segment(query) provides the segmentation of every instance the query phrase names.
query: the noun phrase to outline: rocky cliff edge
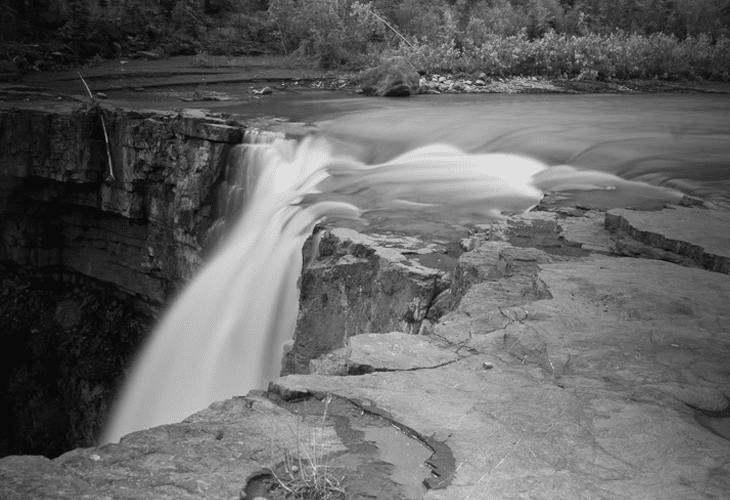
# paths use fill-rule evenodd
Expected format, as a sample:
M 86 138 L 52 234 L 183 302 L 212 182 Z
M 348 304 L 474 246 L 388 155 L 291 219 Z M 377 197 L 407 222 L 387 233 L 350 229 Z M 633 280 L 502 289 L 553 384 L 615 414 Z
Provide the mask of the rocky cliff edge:
M 363 491 L 353 456 L 362 456 L 363 433 L 354 442 L 333 414 L 315 419 L 326 429 L 329 464 L 341 473 L 350 497 L 453 499 L 482 498 L 516 499 L 619 498 L 671 499 L 722 498 L 730 489 L 730 457 L 727 360 L 730 353 L 729 276 L 722 261 L 728 257 L 730 222 L 727 211 L 714 208 L 669 207 L 657 212 L 612 211 L 608 213 L 573 209 L 536 212 L 481 227 L 462 242 L 463 250 L 440 302 L 450 304 L 420 323 L 420 335 L 392 332 L 346 338 L 343 346 L 314 360 L 311 374 L 288 375 L 272 382 L 267 395 L 255 394 L 216 404 L 181 423 L 131 434 L 119 444 L 76 450 L 50 461 L 40 457 L 10 457 L 0 460 L 2 498 L 253 498 L 253 479 L 274 472 L 303 449 L 296 430 L 312 425 L 311 415 L 295 405 L 303 401 L 341 399 L 357 409 L 353 414 L 383 419 L 429 450 L 422 493 L 413 493 L 391 475 L 403 464 L 383 465 L 387 478 L 367 484 L 390 484 L 396 489 Z M 286 492 L 273 481 L 271 488 L 254 495 L 282 499 Z M 676 231 L 690 218 L 693 232 Z

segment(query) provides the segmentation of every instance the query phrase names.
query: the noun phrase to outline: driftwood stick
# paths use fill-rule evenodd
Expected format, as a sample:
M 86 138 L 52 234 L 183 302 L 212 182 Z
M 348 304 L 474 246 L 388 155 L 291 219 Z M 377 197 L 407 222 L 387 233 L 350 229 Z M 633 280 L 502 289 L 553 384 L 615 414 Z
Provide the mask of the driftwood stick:
M 410 48 L 414 48 L 412 44 L 401 34 L 391 25 L 383 18 L 379 15 L 371 8 L 370 11 L 374 16 L 382 22 L 392 31 L 404 41 Z
M 104 119 L 101 113 L 99 115 L 101 122 L 104 135 L 105 139 L 106 150 L 108 163 L 108 178 L 111 180 L 115 180 L 110 149 L 110 143 L 107 130 Z M 81 80 L 87 91 L 90 98 L 92 104 L 96 104 L 97 102 L 85 80 L 81 74 L 77 72 Z

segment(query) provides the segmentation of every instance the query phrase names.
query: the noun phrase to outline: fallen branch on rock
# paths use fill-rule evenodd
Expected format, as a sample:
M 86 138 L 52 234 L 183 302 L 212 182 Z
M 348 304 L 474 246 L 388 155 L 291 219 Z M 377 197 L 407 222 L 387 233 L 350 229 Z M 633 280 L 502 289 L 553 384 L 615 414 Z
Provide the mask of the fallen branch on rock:
M 104 119 L 102 114 L 100 112 L 99 116 L 101 120 L 102 127 L 105 139 L 106 150 L 108 163 L 108 173 L 107 180 L 115 181 L 115 177 L 113 171 L 112 161 L 110 149 L 110 143 L 107 130 Z M 89 87 L 84 79 L 80 73 L 76 73 L 78 74 L 88 93 L 91 101 L 92 106 L 97 105 L 98 107 L 98 101 L 94 97 Z

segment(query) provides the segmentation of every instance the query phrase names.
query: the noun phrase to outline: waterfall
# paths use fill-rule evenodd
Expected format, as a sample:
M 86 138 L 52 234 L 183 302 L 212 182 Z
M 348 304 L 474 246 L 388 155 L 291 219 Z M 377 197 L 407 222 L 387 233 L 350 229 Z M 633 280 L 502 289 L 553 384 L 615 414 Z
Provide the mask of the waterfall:
M 277 135 L 248 133 L 246 139 L 233 156 L 221 190 L 223 213 L 211 230 L 211 239 L 222 241 L 209 262 L 170 307 L 139 356 L 116 404 L 101 442 L 114 442 L 127 433 L 181 420 L 214 402 L 262 388 L 279 374 L 283 344 L 292 337 L 298 311 L 297 281 L 302 269 L 301 248 L 317 223 L 360 219 L 364 213 L 376 212 L 382 214 L 417 211 L 430 217 L 458 222 L 482 222 L 511 213 L 521 213 L 538 204 L 546 190 L 633 190 L 663 201 L 678 202 L 681 192 L 620 179 L 612 174 L 577 170 L 569 166 L 549 167 L 536 160 L 508 154 L 468 154 L 447 145 L 429 145 L 372 166 L 342 152 L 337 153 L 325 137 L 309 136 L 298 143 Z

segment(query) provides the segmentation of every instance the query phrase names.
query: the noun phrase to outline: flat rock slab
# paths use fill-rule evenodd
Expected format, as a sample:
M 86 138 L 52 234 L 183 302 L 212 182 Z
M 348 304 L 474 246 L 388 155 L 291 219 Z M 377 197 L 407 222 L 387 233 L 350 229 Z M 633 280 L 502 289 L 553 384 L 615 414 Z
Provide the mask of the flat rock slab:
M 434 345 L 432 340 L 427 337 L 396 332 L 381 334 L 362 334 L 349 338 L 349 362 L 351 374 L 353 370 L 361 372 L 411 370 L 439 367 L 460 359 L 457 354 Z
M 645 212 L 622 209 L 609 210 L 606 215 L 606 228 L 625 231 L 633 238 L 650 246 L 692 258 L 706 268 L 717 272 L 730 273 L 730 212 L 715 210 L 682 207 L 678 206 L 653 212 Z
M 559 221 L 558 225 L 560 229 L 560 233 L 566 241 L 580 245 L 582 249 L 598 253 L 610 254 L 614 252 L 614 243 L 609 234 L 605 229 L 605 213 L 597 211 L 588 211 L 580 215 L 568 217 Z

